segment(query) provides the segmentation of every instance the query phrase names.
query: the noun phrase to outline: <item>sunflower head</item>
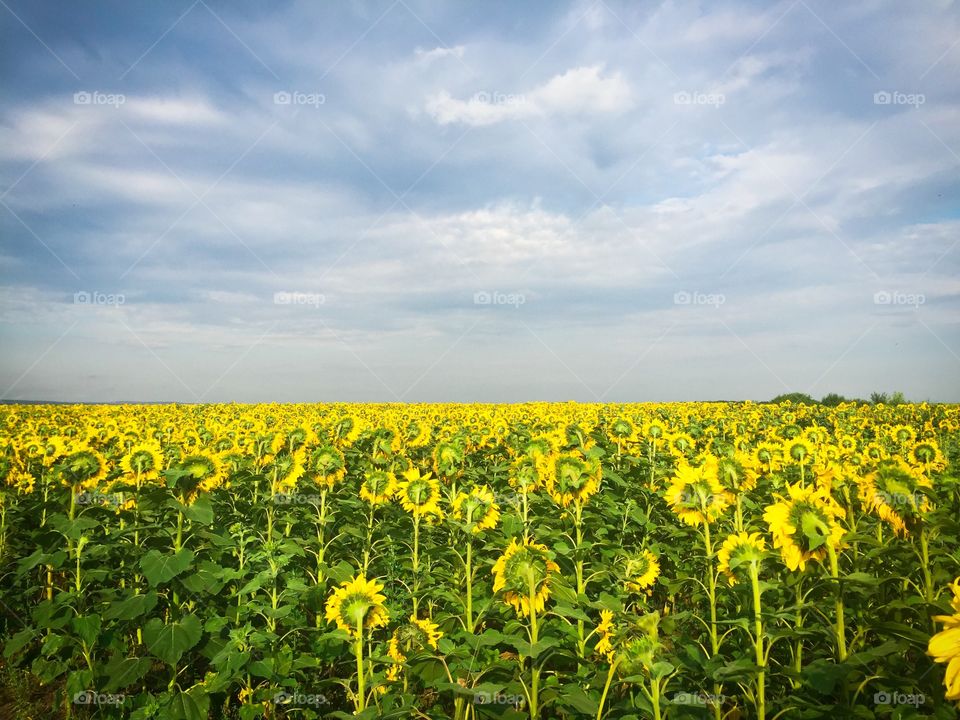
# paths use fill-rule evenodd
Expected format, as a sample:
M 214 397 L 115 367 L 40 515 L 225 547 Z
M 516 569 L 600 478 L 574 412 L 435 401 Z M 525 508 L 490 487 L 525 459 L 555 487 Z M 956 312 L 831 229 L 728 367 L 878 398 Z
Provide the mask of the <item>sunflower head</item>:
M 298 481 L 305 472 L 306 454 L 304 448 L 291 451 L 285 449 L 276 454 L 267 469 L 267 474 L 271 481 L 271 486 L 274 492 L 281 493 L 286 492 L 295 487 Z
M 182 458 L 176 469 L 181 471 L 176 480 L 176 488 L 183 501 L 189 504 L 195 501 L 201 492 L 207 492 L 221 486 L 225 479 L 225 472 L 219 456 L 205 451 L 196 451 Z
M 694 466 L 682 460 L 678 466 L 670 486 L 666 492 L 665 498 L 671 508 L 685 524 L 695 526 L 705 523 L 711 523 L 721 516 L 730 503 L 730 496 L 719 482 L 717 469 L 718 465 L 715 457 L 709 456 L 701 466 Z
M 546 457 L 542 455 L 536 455 L 522 454 L 512 461 L 509 471 L 508 481 L 511 486 L 519 492 L 525 494 L 535 491 L 542 485 L 547 472 L 546 463 Z
M 444 515 L 439 504 L 441 493 L 439 483 L 430 473 L 422 474 L 418 468 L 411 468 L 403 472 L 403 480 L 398 483 L 396 494 L 404 510 L 417 518 L 440 518 Z
M 491 490 L 486 484 L 472 488 L 468 493 L 460 492 L 453 501 L 453 517 L 465 523 L 474 534 L 495 527 L 500 515 L 499 507 Z
M 946 460 L 939 446 L 934 439 L 916 441 L 907 451 L 907 460 L 910 464 L 924 469 L 928 471 L 942 471 L 947 465 Z
M 945 695 L 946 699 L 960 702 L 960 576 L 952 582 L 951 589 L 953 594 L 952 607 L 955 612 L 951 615 L 942 615 L 933 617 L 936 621 L 943 624 L 942 631 L 932 636 L 928 643 L 927 654 L 931 656 L 935 662 L 948 664 L 944 681 L 946 688 Z
M 462 471 L 465 455 L 465 449 L 461 443 L 452 441 L 438 442 L 433 451 L 433 468 L 437 477 L 447 480 L 456 476 Z
M 628 592 L 651 594 L 653 586 L 660 574 L 660 567 L 658 559 L 651 551 L 645 549 L 636 555 L 627 557 L 624 562 L 623 570 L 624 584 Z
M 334 444 L 324 444 L 310 452 L 306 460 L 306 468 L 317 484 L 331 489 L 346 476 L 346 462 L 343 454 Z
M 594 648 L 610 663 L 619 658 L 618 672 L 623 676 L 650 675 L 653 669 L 662 646 L 659 640 L 659 613 L 653 612 L 638 616 L 614 612 L 605 608 L 601 613 L 601 618 L 596 630 L 599 639 Z
M 397 481 L 394 474 L 385 470 L 376 469 L 365 473 L 360 486 L 360 497 L 372 506 L 389 503 L 397 489 Z
M 601 465 L 596 459 L 578 452 L 555 454 L 549 461 L 546 482 L 546 489 L 555 502 L 564 507 L 577 503 L 585 503 L 599 488 L 602 471 Z
M 532 590 L 534 611 L 538 613 L 542 611 L 549 596 L 551 577 L 559 571 L 559 567 L 550 557 L 546 546 L 527 540 L 519 542 L 515 537 L 493 567 L 494 583 L 492 590 L 496 593 L 502 592 L 504 601 L 513 607 L 520 616 L 526 616 L 530 614 Z
M 328 599 L 326 605 L 326 616 L 328 623 L 336 623 L 337 627 L 345 631 L 353 637 L 357 637 L 359 628 L 372 629 L 386 625 L 390 616 L 384 604 L 386 599 L 382 594 L 383 586 L 376 580 L 368 580 L 362 575 L 358 575 L 351 580 L 343 582 L 340 587 L 335 589 Z
M 421 619 L 411 614 L 407 623 L 397 628 L 393 636 L 397 638 L 401 649 L 408 652 L 413 650 L 426 649 L 437 650 L 439 641 L 443 634 L 438 625 L 428 618 Z
M 730 535 L 724 542 L 717 554 L 718 562 L 718 570 L 726 575 L 731 586 L 743 577 L 743 570 L 753 562 L 758 566 L 762 562 L 766 549 L 766 543 L 759 533 L 751 533 L 741 532 Z
M 892 527 L 897 534 L 904 535 L 918 526 L 922 520 L 924 512 L 931 506 L 923 490 L 930 487 L 930 482 L 918 469 L 911 467 L 899 459 L 889 459 L 880 461 L 875 471 L 867 474 L 860 479 L 860 492 L 867 507 L 883 521 Z
M 787 441 L 784 445 L 784 457 L 787 462 L 801 465 L 805 465 L 811 462 L 814 452 L 815 446 L 811 441 L 801 436 L 797 436 Z
M 788 486 L 789 496 L 765 508 L 764 517 L 774 538 L 774 547 L 780 549 L 784 560 L 790 570 L 804 570 L 807 562 L 811 560 L 821 560 L 828 554 L 827 544 L 836 549 L 840 547 L 845 532 L 837 519 L 843 515 L 843 510 L 824 487 L 803 487 L 799 484 Z
M 64 483 L 75 488 L 79 487 L 86 490 L 92 489 L 105 479 L 108 473 L 107 461 L 99 451 L 85 444 L 81 444 L 76 446 L 57 463 Z

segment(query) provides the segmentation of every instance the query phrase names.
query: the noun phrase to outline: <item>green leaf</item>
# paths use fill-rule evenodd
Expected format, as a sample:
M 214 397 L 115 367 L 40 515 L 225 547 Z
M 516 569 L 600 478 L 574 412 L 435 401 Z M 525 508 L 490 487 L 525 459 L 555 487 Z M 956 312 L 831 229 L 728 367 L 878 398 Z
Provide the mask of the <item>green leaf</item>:
M 123 600 L 112 603 L 104 614 L 105 619 L 131 620 L 150 612 L 156 605 L 158 601 L 158 596 L 156 592 L 152 591 L 144 594 L 134 595 Z
M 150 550 L 141 560 L 140 565 L 142 572 L 153 587 L 169 581 L 189 568 L 194 558 L 194 554 L 191 550 L 184 548 L 174 554 L 165 555 L 156 550 Z
M 114 656 L 109 660 L 104 668 L 104 674 L 108 679 L 101 692 L 112 693 L 125 688 L 139 681 L 149 670 L 153 662 L 148 658 L 126 657 L 120 654 Z
M 195 502 L 186 509 L 185 516 L 193 522 L 204 525 L 209 525 L 213 523 L 214 517 L 214 512 L 211 500 L 207 495 L 202 495 Z
M 568 683 L 561 688 L 559 692 L 558 703 L 571 708 L 579 714 L 589 717 L 594 717 L 598 709 L 598 701 L 586 694 L 582 688 L 574 683 Z
M 72 618 L 71 625 L 73 629 L 88 648 L 92 648 L 95 644 L 100 632 L 101 624 L 101 619 L 99 615 L 90 615 Z
M 37 631 L 31 628 L 26 628 L 12 636 L 6 643 L 4 647 L 4 658 L 9 659 L 27 645 L 33 638 L 37 636 Z
M 147 623 L 143 630 L 144 641 L 151 653 L 171 666 L 175 666 L 185 652 L 195 646 L 199 641 L 203 633 L 201 620 L 195 615 L 191 613 L 177 621 L 165 624 L 158 618 L 153 618 Z
M 171 720 L 206 720 L 209 713 L 210 699 L 205 689 L 199 686 L 195 686 L 187 691 L 175 693 L 172 698 L 168 707 Z

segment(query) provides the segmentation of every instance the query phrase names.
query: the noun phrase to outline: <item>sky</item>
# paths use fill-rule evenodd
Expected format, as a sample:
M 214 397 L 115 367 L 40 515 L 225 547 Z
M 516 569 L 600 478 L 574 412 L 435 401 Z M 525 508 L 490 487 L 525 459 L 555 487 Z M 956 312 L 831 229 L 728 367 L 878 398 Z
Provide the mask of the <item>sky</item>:
M 874 391 L 902 391 L 911 400 L 960 402 L 960 4 L 944 0 L 919 3 L 719 0 L 446 3 L 423 0 L 336 3 L 175 0 L 159 3 L 0 0 L 0 399 L 65 401 L 290 402 L 342 401 L 439 402 L 763 400 L 788 391 L 865 397 Z

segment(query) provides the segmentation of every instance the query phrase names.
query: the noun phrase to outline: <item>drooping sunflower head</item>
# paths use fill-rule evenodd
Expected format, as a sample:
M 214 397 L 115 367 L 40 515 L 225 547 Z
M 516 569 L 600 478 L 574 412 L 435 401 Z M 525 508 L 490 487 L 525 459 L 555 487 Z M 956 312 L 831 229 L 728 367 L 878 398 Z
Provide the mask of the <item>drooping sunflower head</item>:
M 335 589 L 328 599 L 326 605 L 326 618 L 329 623 L 336 623 L 337 627 L 345 631 L 353 637 L 357 637 L 359 628 L 370 629 L 385 626 L 390 618 L 384 603 L 387 599 L 382 594 L 383 586 L 376 580 L 368 580 L 360 573 L 351 580 L 343 582 L 340 587 Z
M 943 630 L 931 637 L 928 643 L 927 654 L 934 658 L 934 662 L 947 664 L 944 682 L 946 688 L 945 698 L 960 703 L 960 576 L 950 586 L 953 594 L 952 607 L 955 612 L 951 615 L 943 615 L 935 616 L 934 620 L 943 624 Z
M 653 586 L 660 574 L 660 566 L 657 556 L 645 548 L 639 554 L 626 557 L 623 568 L 624 586 L 628 592 L 651 594 Z
M 735 494 L 748 491 L 754 488 L 757 482 L 757 474 L 751 466 L 751 458 L 744 453 L 736 452 L 732 456 L 722 455 L 717 458 L 717 475 L 720 485 L 728 492 Z
M 394 635 L 398 640 L 400 648 L 407 652 L 414 650 L 427 649 L 437 650 L 439 640 L 444 636 L 438 625 L 428 618 L 417 618 L 416 615 L 410 615 L 407 623 L 399 627 Z
M 553 455 L 549 460 L 545 484 L 548 493 L 555 502 L 564 507 L 577 503 L 585 503 L 599 489 L 602 471 L 601 464 L 596 459 L 578 452 Z
M 709 455 L 702 465 L 696 467 L 682 460 L 677 468 L 665 495 L 665 499 L 680 519 L 687 525 L 695 526 L 705 523 L 711 523 L 721 516 L 730 504 L 730 497 L 719 481 L 717 473 L 717 460 Z
M 837 519 L 843 515 L 843 510 L 824 487 L 803 487 L 799 484 L 788 486 L 789 496 L 766 508 L 764 515 L 774 539 L 774 547 L 779 549 L 789 570 L 804 570 L 808 560 L 820 561 L 828 554 L 827 545 L 839 548 L 845 532 Z
M 633 424 L 627 418 L 619 417 L 612 421 L 608 427 L 608 431 L 613 440 L 621 442 L 632 441 L 636 439 L 636 430 Z
M 331 489 L 346 476 L 346 462 L 343 454 L 334 444 L 324 444 L 312 450 L 307 457 L 306 468 L 317 484 Z
M 164 459 L 161 448 L 158 443 L 151 442 L 134 445 L 121 460 L 121 467 L 126 474 L 146 480 L 151 480 L 157 478 L 164 467 Z
M 57 463 L 64 483 L 70 486 L 88 490 L 94 488 L 108 476 L 108 464 L 106 458 L 97 450 L 86 444 L 78 444 Z
M 762 562 L 766 549 L 766 544 L 760 533 L 751 533 L 741 532 L 730 535 L 724 542 L 717 554 L 718 562 L 718 570 L 726 575 L 731 586 L 744 576 L 744 570 L 753 562 L 758 566 Z
M 773 472 L 779 470 L 782 466 L 784 457 L 782 446 L 774 443 L 766 442 L 761 442 L 754 450 L 753 456 L 760 468 L 767 472 Z
M 226 477 L 223 465 L 219 457 L 215 454 L 203 451 L 197 451 L 183 457 L 176 469 L 182 472 L 176 480 L 176 488 L 182 500 L 189 504 L 195 501 L 201 492 L 209 492 L 222 485 Z
M 45 439 L 37 446 L 42 455 L 43 465 L 49 468 L 68 452 L 68 438 L 57 436 L 52 436 Z
M 460 492 L 453 501 L 453 517 L 465 523 L 474 534 L 495 527 L 500 515 L 500 511 L 492 491 L 486 484 L 472 488 L 468 493 Z
M 787 441 L 784 445 L 784 457 L 787 462 L 801 465 L 805 465 L 811 462 L 815 451 L 815 445 L 803 436 L 799 436 Z
M 434 471 L 439 478 L 446 480 L 455 477 L 462 471 L 465 454 L 465 449 L 461 443 L 455 441 L 439 442 L 434 448 L 433 457 L 433 465 Z
M 902 424 L 892 427 L 889 431 L 888 436 L 896 445 L 907 445 L 913 443 L 916 438 L 916 431 L 911 427 Z
M 411 468 L 403 472 L 403 479 L 398 484 L 396 494 L 404 510 L 417 518 L 439 518 L 444 515 L 439 504 L 441 493 L 439 483 L 430 473 L 422 474 L 418 468 Z
M 930 481 L 917 469 L 911 467 L 898 458 L 880 461 L 876 470 L 859 479 L 860 492 L 866 506 L 900 535 L 905 535 L 919 525 L 925 512 L 930 506 L 928 498 L 923 494 L 923 489 L 930 487 Z
M 653 612 L 637 616 L 604 609 L 601 613 L 601 618 L 596 630 L 599 639 L 594 648 L 611 664 L 619 657 L 618 672 L 623 676 L 649 674 L 657 660 L 658 654 L 662 646 L 659 640 L 659 613 Z
M 683 432 L 677 432 L 666 435 L 667 445 L 670 452 L 677 457 L 687 457 L 694 453 L 696 448 L 696 444 L 693 438 L 689 433 Z
M 493 589 L 494 593 L 502 592 L 504 601 L 513 607 L 520 616 L 528 616 L 530 613 L 532 593 L 534 612 L 541 613 L 550 594 L 551 576 L 560 571 L 559 567 L 550 557 L 546 546 L 527 540 L 520 542 L 514 537 L 510 544 L 494 565 L 493 569 L 494 581 Z
M 375 469 L 365 473 L 360 486 L 360 497 L 368 503 L 374 506 L 389 503 L 397 489 L 397 481 L 394 474 L 385 470 Z
M 267 474 L 271 481 L 271 486 L 274 492 L 281 493 L 286 492 L 295 487 L 298 481 L 305 473 L 306 454 L 305 449 L 301 448 L 291 452 L 285 449 L 276 454 L 266 469 Z
M 543 485 L 548 470 L 545 456 L 539 455 L 533 456 L 524 454 L 519 456 L 512 461 L 509 471 L 508 480 L 511 487 L 524 494 L 533 492 Z
M 938 444 L 934 439 L 916 441 L 907 451 L 907 461 L 912 465 L 923 468 L 928 471 L 941 471 L 946 468 L 946 460 Z

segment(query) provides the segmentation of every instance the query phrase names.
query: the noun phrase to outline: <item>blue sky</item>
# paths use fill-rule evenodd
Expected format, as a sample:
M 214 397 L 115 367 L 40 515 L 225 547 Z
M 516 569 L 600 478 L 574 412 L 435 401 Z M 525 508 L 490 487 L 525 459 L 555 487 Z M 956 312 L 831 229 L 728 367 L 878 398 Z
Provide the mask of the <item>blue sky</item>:
M 875 390 L 901 390 L 913 399 L 960 401 L 960 8 L 955 2 L 575 2 L 571 3 L 295 2 L 35 3 L 1 0 L 0 22 L 0 398 L 81 401 L 441 401 L 765 399 L 787 391 L 865 396 Z

